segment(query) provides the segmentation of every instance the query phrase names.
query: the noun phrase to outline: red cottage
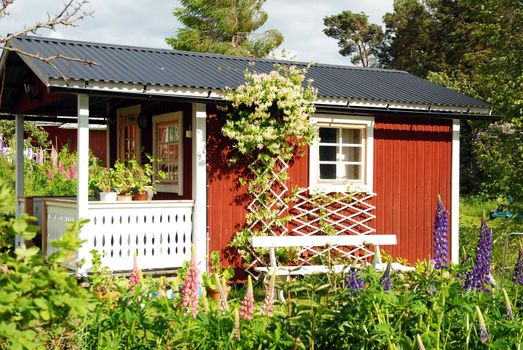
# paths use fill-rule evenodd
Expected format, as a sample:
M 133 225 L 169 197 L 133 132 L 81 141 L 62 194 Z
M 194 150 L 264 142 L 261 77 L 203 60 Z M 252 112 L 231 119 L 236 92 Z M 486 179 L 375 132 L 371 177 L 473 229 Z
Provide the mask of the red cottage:
M 38 209 L 45 250 L 49 253 L 54 249 L 44 243 L 63 234 L 66 221 L 89 218 L 90 222 L 80 233 L 86 242 L 77 255 L 88 260 L 82 271 L 89 270 L 89 251 L 94 248 L 104 253 L 104 263 L 114 270 L 132 269 L 133 254 L 136 250 L 143 269 L 175 269 L 190 256 L 190 243 L 195 244 L 201 267 L 207 268 L 206 257 L 211 250 L 225 251 L 233 235 L 244 223 L 252 198 L 245 198 L 245 189 L 237 184 L 242 169 L 229 167 L 226 160 L 231 147 L 220 131 L 226 117 L 215 107 L 223 103 L 223 88 L 235 88 L 244 82 L 244 72 L 252 61 L 256 72 L 270 72 L 276 64 L 306 66 L 299 63 L 84 42 L 28 36 L 14 39 L 7 44 L 20 51 L 44 55 L 60 54 L 95 61 L 96 66 L 58 59 L 52 66 L 14 51 L 3 51 L 1 59 L 1 113 L 8 117 L 16 116 L 18 137 L 23 137 L 23 119 L 74 118 L 78 123 L 78 194 L 75 200 L 44 198 L 31 206 Z M 290 166 L 287 187 L 297 186 L 318 192 L 346 192 L 349 185 L 363 188 L 369 195 L 362 205 L 366 208 L 356 221 L 356 230 L 336 228 L 336 234 L 395 233 L 399 244 L 388 251 L 394 256 L 403 257 L 413 262 L 431 255 L 433 221 L 437 194 L 441 197 L 449 212 L 451 259 L 457 262 L 459 247 L 459 166 L 460 120 L 489 118 L 492 106 L 401 71 L 317 64 L 309 69 L 308 76 L 319 91 L 312 120 L 319 135 L 318 141 Z M 167 171 L 168 177 L 156 185 L 157 195 L 151 200 L 143 202 L 100 202 L 88 197 L 88 178 L 89 120 L 94 117 L 106 120 L 109 163 L 133 157 L 145 162 L 146 152 L 161 159 L 154 166 Z M 17 214 L 24 212 L 23 166 L 17 169 Z M 301 224 L 297 221 L 290 224 L 288 234 L 299 234 Z M 289 210 L 303 210 L 308 197 L 305 189 L 302 201 Z M 17 156 L 19 166 L 23 158 L 20 151 Z M 351 217 L 339 219 L 350 223 Z M 225 255 L 232 261 L 237 257 Z

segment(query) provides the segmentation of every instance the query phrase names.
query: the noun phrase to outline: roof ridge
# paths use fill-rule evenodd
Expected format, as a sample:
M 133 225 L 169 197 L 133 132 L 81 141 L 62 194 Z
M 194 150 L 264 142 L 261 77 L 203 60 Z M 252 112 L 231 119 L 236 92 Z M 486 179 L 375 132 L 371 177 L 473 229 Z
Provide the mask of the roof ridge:
M 311 65 L 311 68 L 318 67 L 336 69 L 346 69 L 370 71 L 381 71 L 385 72 L 409 74 L 408 72 L 399 70 L 391 69 L 369 67 L 349 66 L 316 62 L 294 61 L 279 59 L 235 56 L 220 54 L 198 52 L 169 49 L 147 47 L 118 44 L 113 44 L 100 42 L 96 42 L 48 37 L 28 35 L 13 38 L 13 40 L 27 40 L 49 41 L 57 43 L 64 43 L 89 46 L 101 46 L 106 48 L 127 49 L 127 50 L 152 52 L 190 56 L 232 60 L 252 62 L 261 62 L 277 64 L 304 66 Z

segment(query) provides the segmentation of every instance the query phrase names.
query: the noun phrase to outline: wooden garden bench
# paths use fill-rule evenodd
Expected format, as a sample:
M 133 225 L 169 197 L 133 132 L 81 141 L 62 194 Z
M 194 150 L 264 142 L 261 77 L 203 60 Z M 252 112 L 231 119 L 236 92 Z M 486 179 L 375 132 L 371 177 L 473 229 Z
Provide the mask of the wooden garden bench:
M 329 267 L 325 265 L 306 265 L 304 264 L 296 266 L 278 266 L 276 259 L 275 252 L 275 248 L 292 247 L 326 247 L 325 252 L 337 246 L 374 246 L 374 258 L 373 265 L 378 270 L 383 270 L 387 266 L 381 261 L 380 246 L 385 245 L 397 245 L 397 239 L 395 234 L 375 234 L 371 235 L 351 235 L 327 236 L 323 235 L 297 236 L 252 236 L 252 244 L 254 248 L 268 248 L 270 256 L 270 267 L 257 267 L 254 269 L 260 272 L 274 273 L 277 275 L 305 275 L 315 273 L 328 272 Z M 414 270 L 412 267 L 405 266 L 398 263 L 392 263 L 393 270 L 406 271 Z M 347 265 L 335 265 L 331 268 L 336 272 L 341 272 L 348 269 L 351 262 L 347 262 Z

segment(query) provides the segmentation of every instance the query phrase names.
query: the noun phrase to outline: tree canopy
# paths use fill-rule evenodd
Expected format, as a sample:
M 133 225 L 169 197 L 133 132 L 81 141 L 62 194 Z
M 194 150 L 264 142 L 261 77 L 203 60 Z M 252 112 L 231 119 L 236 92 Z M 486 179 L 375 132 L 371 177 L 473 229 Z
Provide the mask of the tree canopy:
M 262 33 L 255 33 L 266 21 L 269 15 L 261 9 L 266 0 L 180 0 L 182 7 L 176 8 L 173 13 L 185 27 L 180 29 L 175 36 L 166 38 L 166 42 L 175 49 L 190 51 L 215 53 L 251 57 L 265 57 L 281 44 L 283 40 L 282 34 L 277 29 L 270 29 Z
M 383 38 L 383 32 L 380 26 L 375 24 L 369 24 L 367 15 L 363 13 L 356 13 L 349 11 L 344 11 L 339 14 L 325 17 L 324 22 L 325 27 L 324 33 L 328 36 L 338 40 L 338 45 L 340 48 L 339 53 L 344 56 L 350 56 L 353 64 L 361 63 L 362 67 L 368 67 L 374 65 L 372 59 Z

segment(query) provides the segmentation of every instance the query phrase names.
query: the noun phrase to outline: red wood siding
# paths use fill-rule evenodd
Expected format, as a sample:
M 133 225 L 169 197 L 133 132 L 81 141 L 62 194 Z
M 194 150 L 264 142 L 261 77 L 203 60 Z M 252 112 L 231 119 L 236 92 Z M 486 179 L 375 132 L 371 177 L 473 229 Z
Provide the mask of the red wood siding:
M 437 194 L 441 194 L 443 200 L 450 213 L 451 122 L 416 118 L 376 117 L 374 134 L 374 190 L 377 194 L 375 201 L 377 218 L 372 225 L 377 228 L 377 233 L 393 233 L 398 235 L 398 244 L 395 248 L 385 247 L 393 256 L 406 258 L 413 263 L 418 259 L 427 258 L 431 253 L 433 220 Z M 224 117 L 219 115 L 213 110 L 209 110 L 207 129 L 208 155 L 208 207 L 209 251 L 220 249 L 230 263 L 237 263 L 227 246 L 235 233 L 245 223 L 246 207 L 250 200 L 243 188 L 239 188 L 238 179 L 245 167 L 237 166 L 232 168 L 227 165 L 228 156 L 230 152 L 230 144 L 221 134 Z M 298 158 L 289 170 L 290 186 L 308 187 L 308 153 L 305 149 L 305 157 Z
M 43 128 L 49 135 L 48 139 L 56 146 L 60 149 L 65 145 L 69 146 L 71 151 L 76 152 L 77 148 L 77 129 L 63 129 L 56 127 L 44 126 Z M 89 130 L 89 147 L 95 156 L 105 162 L 107 158 L 106 130 Z
M 437 195 L 440 195 L 450 214 L 451 182 L 451 121 L 422 120 L 418 118 L 400 119 L 396 117 L 375 118 L 374 135 L 375 139 L 374 172 L 374 190 L 377 194 L 376 203 L 376 225 L 377 233 L 395 233 L 398 238 L 398 245 L 393 248 L 387 246 L 386 250 L 392 252 L 393 256 L 406 258 L 413 263 L 418 259 L 426 258 L 432 254 L 432 231 Z

